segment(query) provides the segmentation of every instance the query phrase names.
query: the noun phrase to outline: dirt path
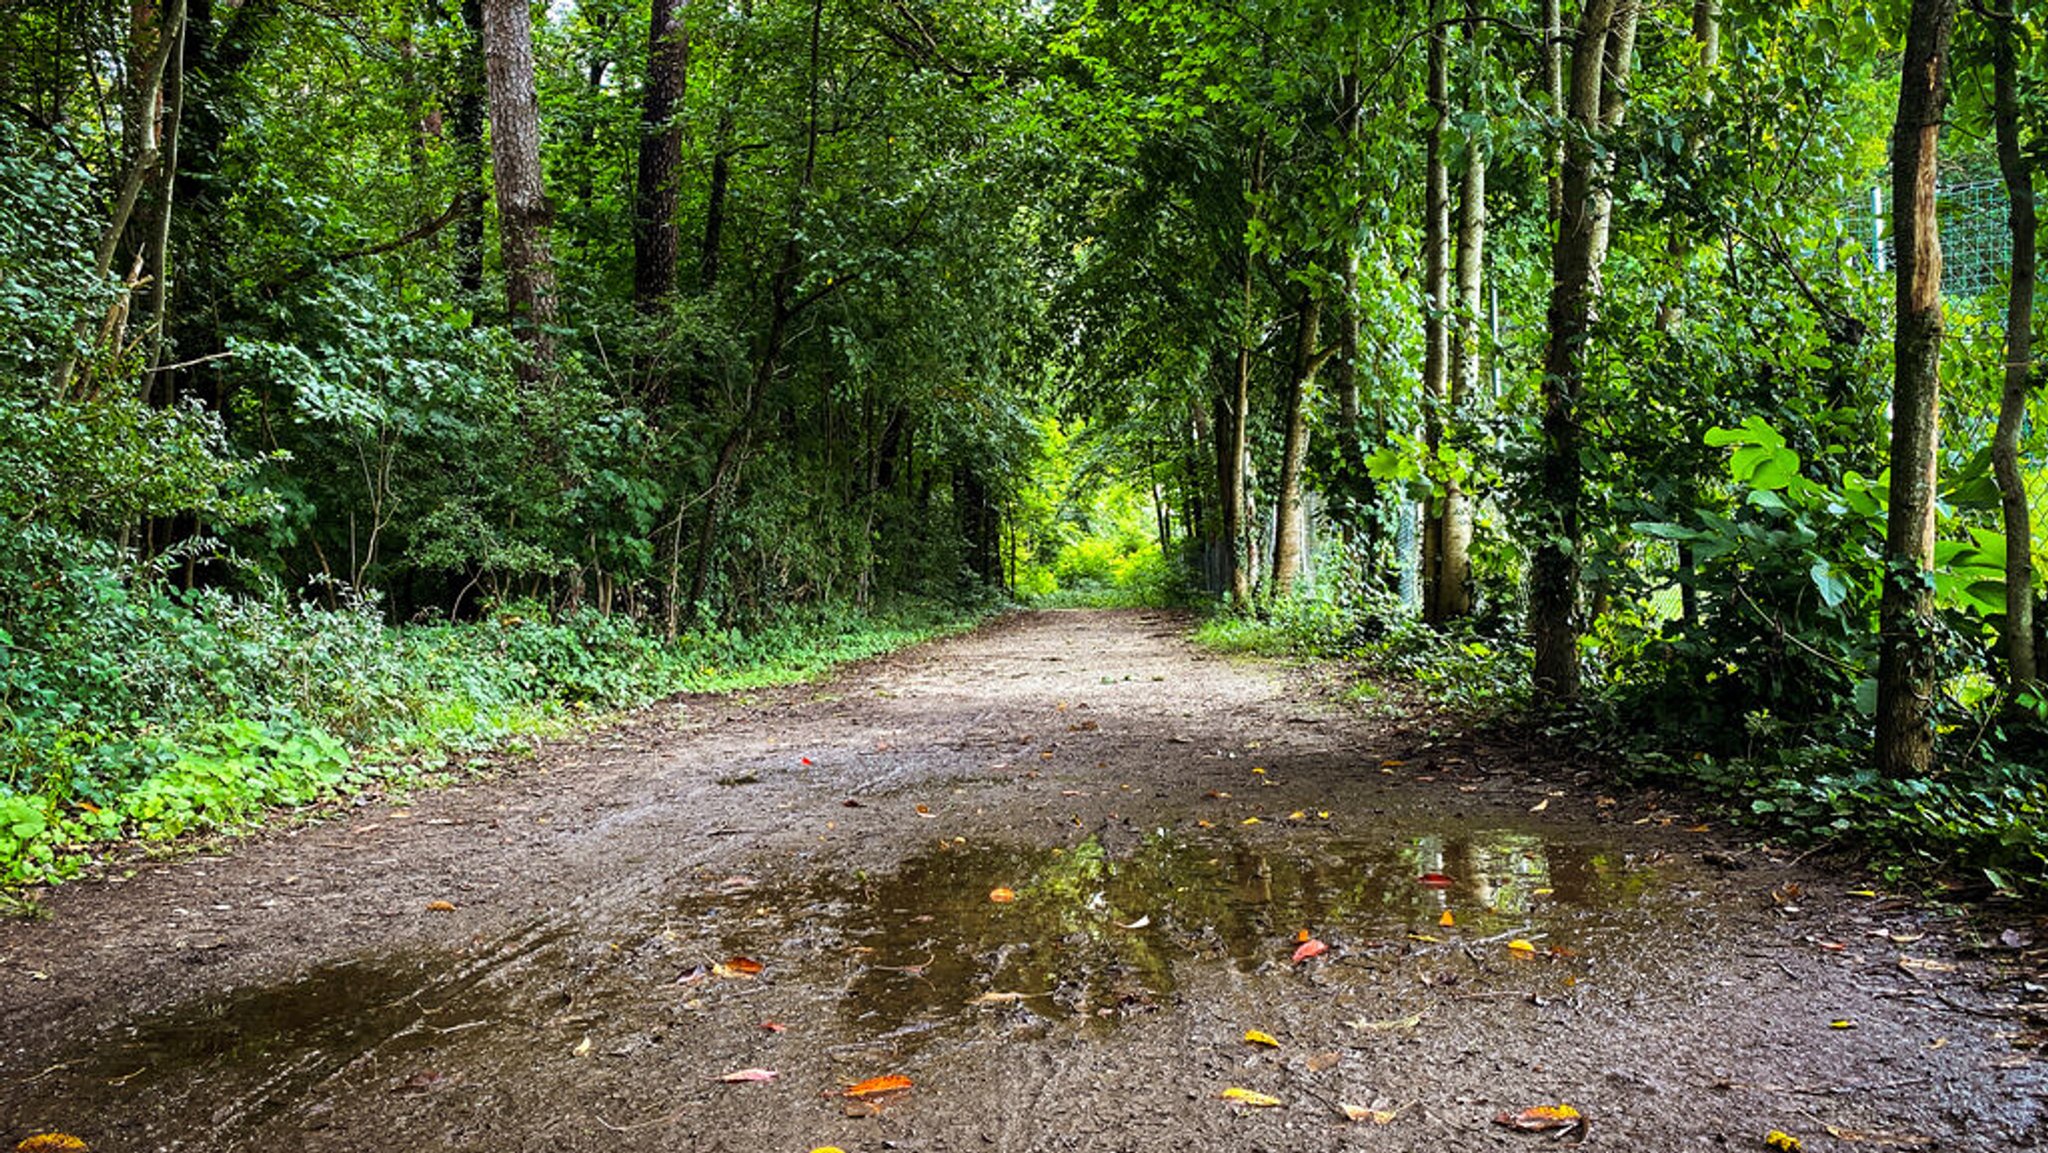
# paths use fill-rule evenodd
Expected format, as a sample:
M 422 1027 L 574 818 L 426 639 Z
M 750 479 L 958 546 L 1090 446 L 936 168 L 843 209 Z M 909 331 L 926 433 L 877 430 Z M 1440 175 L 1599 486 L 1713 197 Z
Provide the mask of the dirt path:
M 1192 651 L 1181 618 L 1143 612 L 1031 615 L 858 669 L 828 686 L 675 703 L 507 774 L 184 862 L 55 893 L 47 920 L 0 925 L 0 1148 L 44 1129 L 77 1133 L 96 1150 L 859 1150 L 1524 1149 L 1548 1143 L 1492 1124 L 1497 1112 L 1566 1101 L 1591 1118 L 1591 1142 L 1633 1150 L 1756 1149 L 1771 1128 L 1798 1133 L 1808 1149 L 1892 1147 L 1921 1136 L 1946 1149 L 2048 1148 L 2048 1075 L 2017 1046 L 1992 959 L 1956 955 L 1952 929 L 1838 879 L 1753 858 L 1733 872 L 1701 861 L 1726 848 L 1684 816 L 1598 796 L 1555 767 L 1322 704 L 1285 670 Z M 889 1073 L 915 1082 L 871 1108 L 836 1092 Z M 1388 1123 L 1342 1121 L 1338 1102 L 1395 1113 Z M 725 1084 L 711 1078 L 750 1067 L 776 1070 L 773 1082 Z M 1235 1086 L 1282 1099 L 1257 1109 L 1218 1098 Z M 1291 964 L 1304 930 L 1329 951 Z

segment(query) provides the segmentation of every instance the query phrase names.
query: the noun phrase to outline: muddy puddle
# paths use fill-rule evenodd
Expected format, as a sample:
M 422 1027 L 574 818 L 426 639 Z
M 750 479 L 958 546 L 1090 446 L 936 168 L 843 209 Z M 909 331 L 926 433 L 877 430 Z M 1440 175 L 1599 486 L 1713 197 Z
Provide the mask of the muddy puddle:
M 1445 983 L 1527 973 L 1503 966 L 1524 962 L 1580 972 L 1622 959 L 1609 945 L 1629 946 L 1648 916 L 1661 918 L 1689 903 L 1663 870 L 1598 846 L 1554 842 L 1522 829 L 1480 827 L 1368 840 L 1323 839 L 1294 833 L 1285 844 L 1221 834 L 1194 837 L 1162 832 L 1117 855 L 1093 839 L 1053 848 L 943 841 L 884 874 L 821 875 L 792 884 L 759 884 L 734 876 L 674 905 L 657 933 L 662 939 L 714 941 L 719 955 L 761 959 L 768 979 L 836 989 L 839 1024 L 849 1035 L 898 1037 L 912 1051 L 999 1008 L 1101 1029 L 1170 1002 L 1190 966 L 1227 965 L 1242 973 L 1294 973 L 1294 953 L 1306 939 L 1329 946 L 1299 970 L 1331 984 L 1376 982 L 1393 969 L 1440 962 Z M 686 983 L 720 976 L 708 969 L 684 974 Z
M 1442 984 L 1481 995 L 1493 987 L 1567 989 L 1585 979 L 1633 984 L 1631 949 L 1645 922 L 1686 914 L 1696 903 L 1668 865 L 1647 864 L 1617 850 L 1506 827 L 1436 828 L 1361 840 L 1319 836 L 1314 813 L 1287 829 L 1157 832 L 1115 852 L 1093 838 L 1058 847 L 937 841 L 887 871 L 703 877 L 629 933 L 534 924 L 459 953 L 427 950 L 333 963 L 272 987 L 241 990 L 112 1028 L 26 1094 L 54 1118 L 87 1094 L 155 1129 L 182 1110 L 218 1141 L 365 1086 L 378 1093 L 433 1093 L 467 1067 L 514 1074 L 536 1044 L 550 1053 L 638 1058 L 712 1032 L 739 1033 L 780 1018 L 834 1043 L 833 1052 L 936 1058 L 979 1030 L 1042 1038 L 1105 1037 L 1133 1018 L 1172 1009 L 1186 982 L 1222 972 L 1250 981 L 1308 982 L 1337 993 Z M 1323 942 L 1328 950 L 1297 965 L 1303 940 Z

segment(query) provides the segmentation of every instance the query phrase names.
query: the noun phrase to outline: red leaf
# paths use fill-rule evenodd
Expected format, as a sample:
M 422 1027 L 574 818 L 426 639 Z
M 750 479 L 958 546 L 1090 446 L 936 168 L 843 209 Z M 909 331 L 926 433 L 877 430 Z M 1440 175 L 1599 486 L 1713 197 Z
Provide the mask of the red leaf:
M 1418 883 L 1423 886 L 1433 888 L 1450 888 L 1456 883 L 1451 877 L 1445 874 L 1434 872 L 1424 874 L 1417 878 Z
M 1297 947 L 1293 954 L 1292 960 L 1294 964 L 1299 964 L 1309 959 L 1322 954 L 1328 950 L 1327 944 L 1318 939 L 1310 939 Z

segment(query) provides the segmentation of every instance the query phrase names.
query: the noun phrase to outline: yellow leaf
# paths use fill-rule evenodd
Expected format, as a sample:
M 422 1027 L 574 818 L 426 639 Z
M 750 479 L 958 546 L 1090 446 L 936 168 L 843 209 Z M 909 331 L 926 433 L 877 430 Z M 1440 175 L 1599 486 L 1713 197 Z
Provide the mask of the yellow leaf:
M 1534 955 L 1536 951 L 1535 947 L 1529 940 L 1516 938 L 1508 943 L 1507 948 L 1513 952 L 1526 955 Z
M 1829 1028 L 1839 1030 L 1843 1030 L 1852 1029 L 1856 1027 L 1855 1023 L 1851 1020 L 1847 1019 L 1837 1019 L 1829 1022 Z
M 1294 821 L 1306 820 L 1307 816 L 1306 812 L 1301 810 L 1295 810 L 1288 815 L 1287 820 Z
M 1258 1030 L 1249 1030 L 1244 1035 L 1244 1040 L 1248 1043 L 1255 1045 L 1273 1048 L 1277 1048 L 1281 1045 L 1278 1040 L 1269 1034 Z
M 1430 935 L 1417 933 L 1409 933 L 1407 936 L 1409 940 L 1430 944 L 1437 944 L 1442 943 L 1441 938 Z
M 1223 1099 L 1253 1107 L 1276 1107 L 1284 1104 L 1279 1098 L 1244 1088 L 1232 1087 L 1224 1090 L 1219 1096 Z
M 1240 823 L 1244 825 L 1255 825 L 1261 823 L 1260 818 L 1255 816 L 1246 818 Z
M 19 1153 L 85 1153 L 90 1147 L 81 1139 L 66 1133 L 44 1133 L 31 1136 L 18 1143 L 16 1148 Z
M 1768 1148 L 1781 1151 L 1781 1153 L 1799 1153 L 1803 1146 L 1799 1138 L 1780 1130 L 1772 1130 L 1764 1138 L 1764 1145 Z
M 844 1150 L 835 1146 L 825 1146 L 823 1147 L 818 1147 L 810 1151 L 810 1153 L 844 1153 Z
M 1438 922 L 1440 926 L 1447 927 L 1452 927 L 1456 924 L 1453 914 L 1450 910 L 1445 910 L 1441 915 Z
M 1529 812 L 1534 813 L 1539 813 L 1545 811 L 1548 807 L 1550 802 L 1550 798 L 1546 798 L 1530 808 Z

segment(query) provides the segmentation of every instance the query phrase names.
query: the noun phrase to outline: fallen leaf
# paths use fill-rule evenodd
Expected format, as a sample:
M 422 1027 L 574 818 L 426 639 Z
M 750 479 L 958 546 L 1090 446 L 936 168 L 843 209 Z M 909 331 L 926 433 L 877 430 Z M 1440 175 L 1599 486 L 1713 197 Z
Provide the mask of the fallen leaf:
M 1307 1058 L 1305 1063 L 1308 1070 L 1313 1073 L 1323 1072 L 1338 1065 L 1342 1059 L 1341 1051 L 1329 1051 L 1311 1055 Z
M 1243 825 L 1254 825 L 1262 823 L 1260 817 L 1252 816 L 1244 819 L 1241 823 Z
M 913 1084 L 912 1080 L 905 1076 L 892 1074 L 867 1079 L 845 1089 L 841 1095 L 848 1098 L 863 1098 L 902 1091 L 911 1088 Z
M 1244 1041 L 1254 1045 L 1272 1048 L 1280 1048 L 1280 1042 L 1270 1034 L 1257 1030 L 1248 1030 L 1244 1035 Z
M 1768 1148 L 1781 1151 L 1781 1153 L 1799 1153 L 1803 1146 L 1799 1138 L 1780 1130 L 1771 1130 L 1764 1138 L 1763 1143 Z
M 1855 1022 L 1848 1019 L 1837 1019 L 1829 1022 L 1829 1028 L 1837 1030 L 1847 1030 L 1856 1028 Z
M 587 1057 L 594 1047 L 591 1038 L 586 1034 L 582 1039 L 572 1050 L 572 1055 L 578 1058 Z
M 1451 910 L 1445 910 L 1441 915 L 1438 922 L 1441 927 L 1451 927 L 1455 926 L 1455 919 Z
M 1839 953 L 1845 951 L 1846 943 L 1820 940 L 1814 941 L 1815 947 L 1825 952 Z
M 1304 943 L 1311 939 L 1312 935 L 1306 928 L 1298 930 L 1296 939 L 1298 943 Z
M 1438 944 L 1442 943 L 1441 938 L 1431 935 L 1415 933 L 1409 933 L 1406 937 L 1410 940 L 1422 943 L 1431 944 Z
M 1222 1091 L 1219 1096 L 1223 1099 L 1251 1107 L 1276 1107 L 1284 1104 L 1279 1098 L 1240 1087 L 1230 1087 Z
M 1381 769 L 1397 769 L 1405 766 L 1406 762 L 1398 759 L 1385 759 L 1380 764 Z
M 1337 1109 L 1346 1119 L 1354 1122 L 1367 1121 L 1377 1125 L 1385 1125 L 1394 1120 L 1397 1114 L 1395 1110 L 1383 1110 L 1367 1108 L 1340 1102 Z
M 1150 920 L 1149 915 L 1143 915 L 1134 921 L 1126 924 L 1121 924 L 1120 927 L 1127 930 L 1137 930 L 1142 929 L 1150 925 Z
M 1419 1026 L 1424 1012 L 1418 1012 L 1405 1017 L 1376 1021 L 1369 1021 L 1362 1019 L 1346 1022 L 1350 1027 L 1361 1030 L 1378 1032 L 1413 1029 Z
M 714 1079 L 720 1082 L 729 1083 L 745 1083 L 773 1081 L 779 1075 L 776 1071 L 759 1068 L 749 1068 L 727 1073 Z
M 810 1153 L 844 1153 L 844 1150 L 835 1146 L 825 1146 L 823 1147 L 818 1147 L 810 1151 Z
M 927 805 L 919 804 L 915 808 L 915 812 L 919 817 L 928 818 L 934 818 L 936 814 L 933 814 Z
M 787 1031 L 787 1026 L 781 1023 L 771 1020 L 761 1022 L 759 1027 L 765 1031 L 779 1034 Z
M 1517 1113 L 1501 1112 L 1493 1118 L 1496 1124 L 1522 1131 L 1537 1132 L 1573 1128 L 1582 1124 L 1584 1119 L 1577 1109 L 1566 1104 L 1529 1107 Z
M 1546 810 L 1550 803 L 1550 798 L 1546 798 L 1527 810 L 1532 813 L 1540 813 Z
M 992 991 L 983 993 L 965 1003 L 969 1005 L 988 1005 L 1016 1003 L 1033 996 L 1046 996 L 1050 994 L 1033 994 L 1011 991 Z
M 1016 894 L 1012 889 L 1005 887 L 997 887 L 989 892 L 989 901 L 996 903 L 1013 903 L 1016 899 Z
M 1944 973 L 1955 972 L 1958 968 L 1955 964 L 1907 956 L 1901 956 L 1898 962 L 1900 968 L 1911 972 Z
M 751 979 L 764 971 L 764 966 L 761 962 L 742 956 L 738 956 L 721 963 L 714 964 L 711 971 L 713 976 L 723 979 Z
M 1305 811 L 1296 810 L 1287 815 L 1286 819 L 1290 821 L 1300 821 L 1308 819 Z
M 1213 822 L 1205 819 L 1198 819 L 1196 823 L 1199 828 L 1214 828 Z
M 69 1134 L 52 1132 L 33 1135 L 19 1142 L 16 1147 L 17 1153 L 85 1153 L 90 1147 L 80 1138 Z
M 1536 952 L 1535 946 L 1527 940 L 1518 938 L 1508 942 L 1507 948 L 1513 953 L 1532 957 Z
M 454 904 L 445 900 L 434 900 L 427 903 L 425 907 L 427 911 L 442 912 L 453 912 L 457 908 Z
M 1436 888 L 1451 888 L 1455 883 L 1451 877 L 1445 874 L 1437 872 L 1429 872 L 1417 877 L 1417 883 L 1425 887 Z
M 800 757 L 800 763 L 805 766 L 812 766 L 813 762 L 811 758 L 805 757 Z
M 1292 963 L 1299 964 L 1309 959 L 1327 952 L 1328 948 L 1327 944 L 1318 939 L 1311 939 L 1300 944 L 1292 954 Z

